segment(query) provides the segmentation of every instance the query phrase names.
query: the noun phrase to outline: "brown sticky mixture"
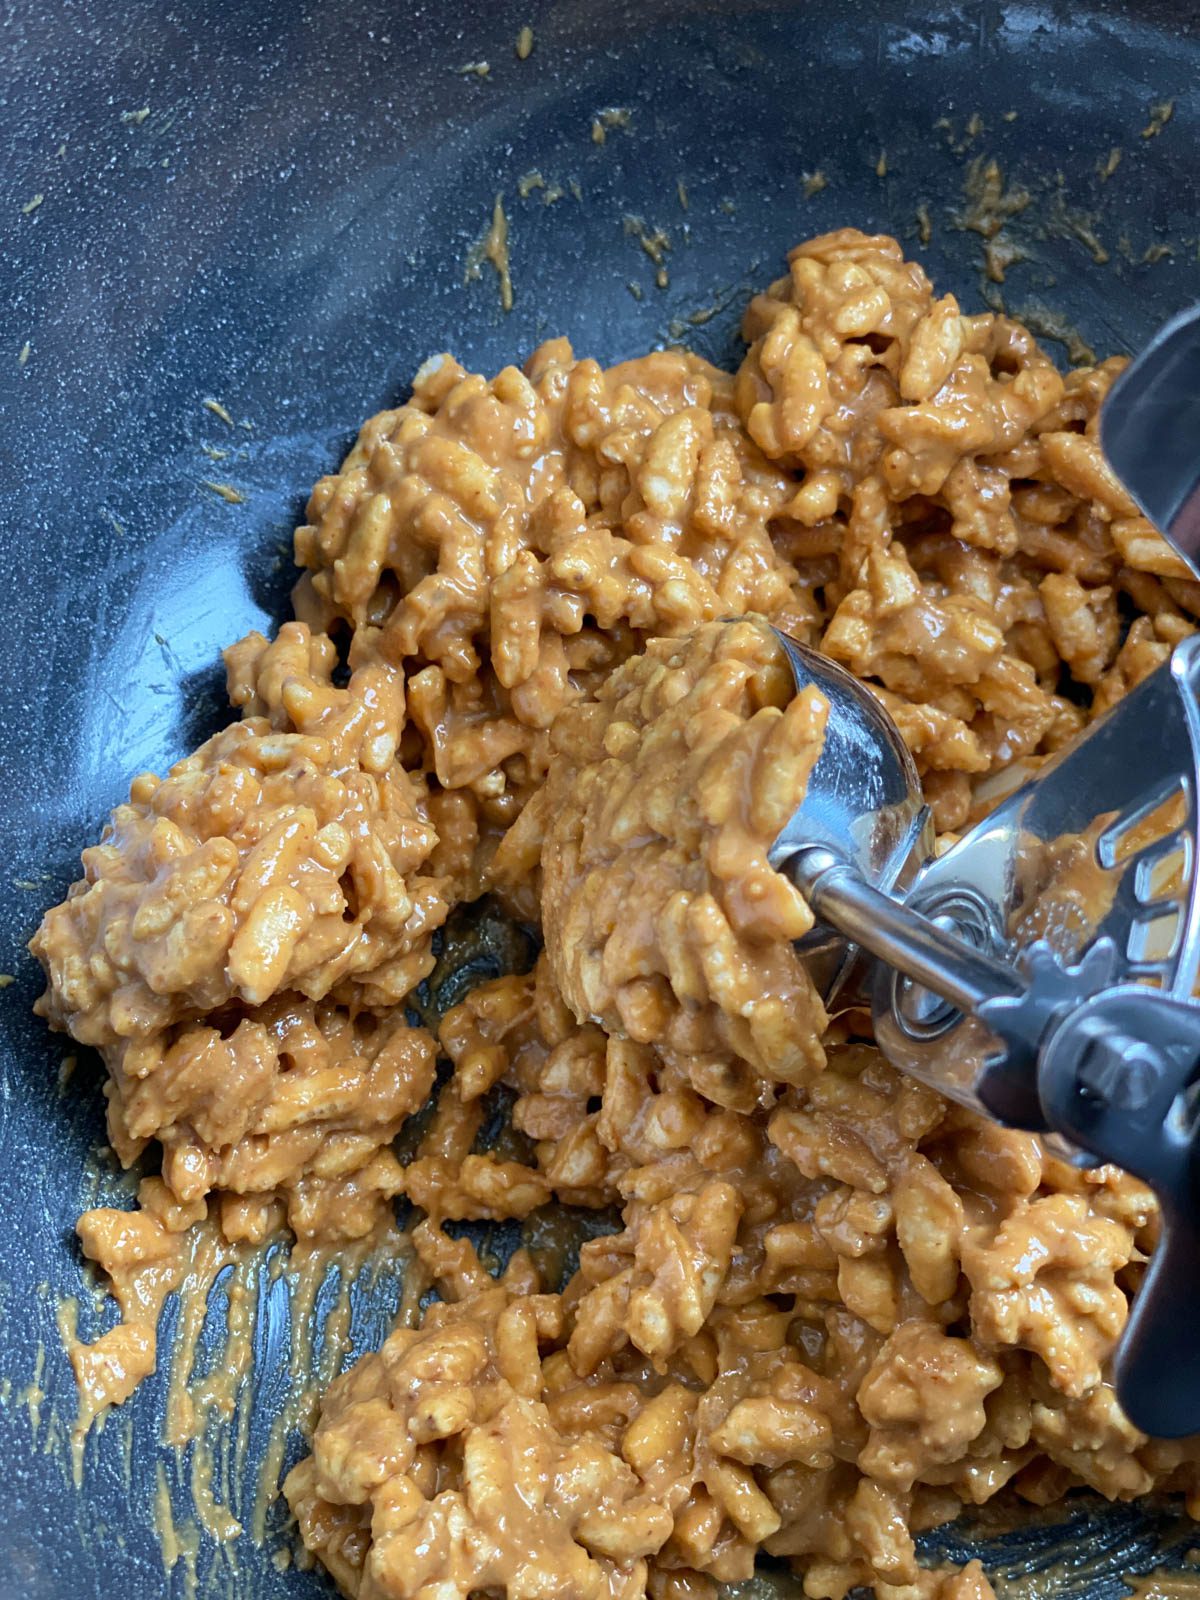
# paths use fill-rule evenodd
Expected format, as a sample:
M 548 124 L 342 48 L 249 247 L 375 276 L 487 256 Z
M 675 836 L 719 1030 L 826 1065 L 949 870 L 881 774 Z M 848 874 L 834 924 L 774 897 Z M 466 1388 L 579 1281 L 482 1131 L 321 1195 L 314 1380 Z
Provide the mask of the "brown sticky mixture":
M 744 326 L 753 343 L 736 381 L 737 409 L 766 456 L 799 472 L 800 487 L 776 528 L 776 543 L 793 559 L 801 582 L 820 583 L 827 616 L 819 647 L 874 686 L 913 750 L 941 827 L 960 826 L 970 806 L 970 778 L 1056 748 L 1081 726 L 1081 709 L 1058 693 L 1063 667 L 1081 684 L 1096 684 L 1113 668 L 1120 640 L 1118 594 L 1139 591 L 1135 604 L 1155 617 L 1161 610 L 1152 574 L 1186 580 L 1182 565 L 1118 486 L 1099 449 L 1099 407 L 1121 364 L 1114 360 L 1061 377 L 1025 328 L 1003 315 L 962 316 L 952 295 L 936 301 L 921 267 L 904 261 L 896 242 L 843 229 L 793 250 L 789 275 L 751 303 Z M 1139 662 L 1162 660 L 1170 647 L 1142 653 Z
M 409 1026 L 400 1011 L 384 1018 L 365 1011 L 355 1016 L 331 1002 L 317 1004 L 293 995 L 246 1013 L 174 1028 L 157 1040 L 129 1045 L 109 1056 L 109 1136 L 122 1161 L 131 1165 L 151 1138 L 161 1145 L 163 1179 L 180 1204 L 194 1204 L 221 1190 L 225 1212 L 240 1216 L 234 1235 L 256 1230 L 247 1219 L 268 1200 L 281 1201 L 291 1230 L 300 1238 L 332 1233 L 349 1238 L 367 1234 L 378 1219 L 378 1206 L 402 1190 L 403 1174 L 390 1146 L 406 1117 L 424 1105 L 434 1080 L 435 1050 L 429 1034 Z
M 823 741 L 826 705 L 814 690 L 793 699 L 792 677 L 780 645 L 762 624 L 749 620 L 737 625 L 710 624 L 682 642 L 656 641 L 612 674 L 593 699 L 565 709 L 554 725 L 549 780 L 505 841 L 496 871 L 521 877 L 536 867 L 540 839 L 542 926 L 554 979 L 575 1015 L 638 1042 L 658 1042 L 684 1055 L 734 1055 L 769 1077 L 791 1081 L 821 1067 L 825 1012 L 792 942 L 810 932 L 813 917 L 798 892 L 767 864 L 767 852 L 802 798 Z
M 256 1006 L 289 988 L 318 1000 L 332 991 L 357 992 L 380 1004 L 397 1003 L 433 966 L 428 936 L 447 914 L 438 880 L 419 874 L 437 839 L 422 810 L 423 789 L 395 761 L 404 717 L 404 679 L 384 664 L 363 664 L 341 690 L 330 679 L 337 658 L 329 640 L 289 622 L 272 645 L 255 633 L 227 651 L 231 699 L 247 713 L 174 767 L 164 781 L 146 773 L 134 781 L 129 803 L 117 808 L 101 842 L 84 853 L 85 878 L 45 918 L 31 945 L 51 980 L 39 1010 L 82 1042 L 109 1048 L 158 1036 L 169 1026 L 237 1001 Z
M 154 1366 L 157 1311 L 192 1263 L 285 1227 L 308 1247 L 370 1235 L 401 1196 L 421 1213 L 411 1239 L 437 1299 L 330 1387 L 309 1456 L 285 1484 L 306 1544 L 358 1600 L 496 1593 L 517 1600 L 706 1600 L 751 1576 L 759 1552 L 790 1560 L 812 1600 L 838 1600 L 860 1584 L 887 1600 L 989 1600 L 977 1562 L 952 1575 L 920 1568 L 913 1536 L 1005 1491 L 1041 1506 L 1083 1485 L 1116 1499 L 1176 1491 L 1200 1511 L 1200 1448 L 1146 1439 L 1119 1412 L 1107 1364 L 1159 1227 L 1150 1192 L 1112 1167 L 1082 1173 L 892 1070 L 853 1011 L 828 1020 L 793 950 L 810 914 L 766 857 L 821 748 L 823 706 L 791 688 L 764 620 L 829 653 L 876 693 L 913 751 L 940 831 L 951 835 L 1159 665 L 1197 623 L 1200 587 L 1119 488 L 1099 449 L 1099 412 L 1119 361 L 1058 374 L 1026 327 L 1002 315 L 964 315 L 891 240 L 846 229 L 805 243 L 745 317 L 748 354 L 733 378 L 684 351 L 656 352 L 605 371 L 556 340 L 489 380 L 440 355 L 419 370 L 410 401 L 367 422 L 341 470 L 318 483 L 297 536 L 297 621 L 227 652 L 231 698 L 244 715 L 161 780 L 143 776 L 32 945 L 48 974 L 42 1014 L 106 1056 L 111 1142 L 127 1164 L 156 1140 L 163 1160 L 132 1211 L 89 1211 L 78 1229 L 123 1310 L 119 1327 L 72 1352 L 89 1416 L 126 1397 Z M 394 1135 L 432 1092 L 437 1047 L 402 1011 L 448 909 L 490 888 L 546 937 L 534 971 L 480 985 L 440 1020 L 438 1044 L 451 1069 L 419 1138 L 402 1159 Z M 1029 861 L 1029 916 L 1047 897 L 1076 921 L 1097 893 L 1087 849 L 1067 839 Z M 620 1220 L 584 1245 L 565 1284 L 534 1268 L 534 1242 L 559 1206 Z M 443 1223 L 521 1219 L 531 1240 L 497 1280 Z M 500 1139 L 481 1147 L 498 1095 L 512 1106 Z
M 539 348 L 522 371 L 510 366 L 489 383 L 443 355 L 424 364 L 407 405 L 370 420 L 338 475 L 321 480 L 309 501 L 309 524 L 296 531 L 296 558 L 310 573 L 300 586 L 297 607 L 322 625 L 378 626 L 380 654 L 406 669 L 410 719 L 421 736 L 421 760 L 446 789 L 469 789 L 486 815 L 506 824 L 545 776 L 548 729 L 555 715 L 651 634 L 684 634 L 704 620 L 752 609 L 799 628 L 813 616 L 807 597 L 792 595 L 792 570 L 776 551 L 766 527 L 787 496 L 787 479 L 768 463 L 736 422 L 730 377 L 688 352 L 660 352 L 605 372 L 558 339 Z
M 431 1309 L 420 1332 L 403 1328 L 331 1391 L 310 1459 L 286 1483 L 302 1532 L 348 1592 L 407 1598 L 430 1574 L 414 1560 L 436 1538 L 447 1593 L 467 1595 L 485 1570 L 511 1594 L 701 1594 L 750 1577 L 757 1548 L 794 1558 L 812 1595 L 842 1596 L 856 1582 L 936 1596 L 944 1580 L 917 1567 L 911 1534 L 1015 1484 L 1038 1499 L 1051 1473 L 1119 1497 L 1193 1482 L 1189 1447 L 1154 1445 L 1127 1427 L 1098 1364 L 1126 1304 L 1115 1277 L 1151 1228 L 1152 1201 L 1141 1186 L 1110 1169 L 1082 1176 L 1042 1156 L 1035 1139 L 983 1124 L 897 1074 L 865 1043 L 831 1044 L 829 1069 L 772 1114 L 733 1115 L 675 1079 L 652 1048 L 583 1031 L 576 1041 L 582 1092 L 605 1057 L 600 1111 L 588 1113 L 623 1203 L 624 1231 L 583 1246 L 579 1272 L 561 1295 L 545 1293 L 520 1252 L 498 1286 L 466 1247 L 422 1223 L 415 1242 L 449 1304 Z M 446 1019 L 444 1035 L 462 1041 L 458 1070 L 528 1082 L 532 1071 L 562 1089 L 563 1020 L 547 999 L 545 972 L 486 986 Z M 611 1543 L 568 1502 L 551 1503 L 570 1445 L 589 1450 L 599 1509 L 615 1495 L 626 1508 L 627 1541 Z M 496 1348 L 506 1321 L 521 1330 L 524 1407 L 516 1408 L 511 1375 L 498 1384 Z M 579 1149 L 572 1130 L 538 1149 L 547 1172 L 556 1145 Z M 602 1581 L 585 1560 L 623 1564 Z M 540 1467 L 528 1476 L 515 1463 L 523 1448 Z M 541 1519 L 542 1543 L 530 1539 L 529 1510 Z M 487 1567 L 472 1565 L 466 1550 L 486 1551 Z M 495 1491 L 520 1481 L 517 1500 Z
M 609 1447 L 602 1431 L 556 1415 L 556 1394 L 548 1388 L 540 1350 L 562 1335 L 562 1306 L 558 1296 L 537 1294 L 509 1267 L 519 1293 L 498 1284 L 432 1309 L 419 1330 L 396 1328 L 378 1354 L 369 1356 L 331 1386 L 318 1428 L 315 1454 L 289 1476 L 289 1491 L 301 1531 L 349 1593 L 410 1596 L 434 1593 L 460 1600 L 484 1588 L 513 1596 L 612 1597 L 645 1594 L 647 1562 L 672 1532 L 672 1515 L 629 1463 Z M 364 1450 L 364 1423 L 372 1429 L 372 1444 Z
M 424 1030 L 409 1027 L 402 1014 L 351 1013 L 331 1001 L 317 1003 L 292 994 L 252 1010 L 232 1011 L 204 1023 L 178 1024 L 153 1038 L 106 1049 L 109 1141 L 124 1164 L 130 1167 L 152 1139 L 161 1147 L 161 1176 L 142 1181 L 135 1212 L 100 1207 L 82 1214 L 77 1227 L 84 1255 L 105 1270 L 123 1320 L 93 1344 L 74 1346 L 71 1356 L 91 1415 L 121 1401 L 156 1367 L 156 1322 L 165 1295 L 178 1285 L 198 1244 L 194 1231 L 205 1224 L 210 1247 L 263 1240 L 285 1226 L 303 1246 L 366 1238 L 387 1224 L 405 1176 L 391 1145 L 405 1120 L 426 1102 L 435 1078 L 435 1042 Z

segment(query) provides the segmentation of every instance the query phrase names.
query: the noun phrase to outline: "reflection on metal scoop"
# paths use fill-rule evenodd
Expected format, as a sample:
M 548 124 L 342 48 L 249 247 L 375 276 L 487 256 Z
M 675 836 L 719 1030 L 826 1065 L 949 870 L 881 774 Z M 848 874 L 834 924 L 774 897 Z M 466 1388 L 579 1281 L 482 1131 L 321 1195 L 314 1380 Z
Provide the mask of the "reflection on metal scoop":
M 1119 1399 L 1136 1426 L 1168 1438 L 1200 1430 L 1200 1005 L 1194 1000 L 1200 961 L 1200 634 L 1178 646 L 1173 657 L 936 861 L 916 771 L 892 721 L 866 686 L 774 629 L 788 655 L 798 690 L 814 683 L 830 701 L 830 739 L 811 776 L 808 793 L 773 847 L 771 860 L 805 893 L 819 924 L 800 946 L 827 1001 L 852 983 L 871 998 L 877 1041 L 893 1063 L 955 1099 L 1007 1124 L 1058 1138 L 1058 1152 L 1088 1165 L 1113 1161 L 1154 1187 L 1162 1209 L 1164 1234 L 1131 1313 L 1114 1365 Z M 1168 325 L 1114 389 L 1101 432 L 1114 464 L 1139 502 L 1189 562 L 1200 565 L 1200 313 L 1200 308 Z

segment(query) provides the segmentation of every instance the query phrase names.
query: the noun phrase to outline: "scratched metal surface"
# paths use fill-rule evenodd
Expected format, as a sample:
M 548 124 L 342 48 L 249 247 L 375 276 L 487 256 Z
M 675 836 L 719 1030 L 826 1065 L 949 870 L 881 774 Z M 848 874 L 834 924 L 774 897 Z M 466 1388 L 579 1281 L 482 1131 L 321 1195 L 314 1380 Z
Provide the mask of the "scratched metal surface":
M 71 1230 L 89 1160 L 103 1137 L 98 1074 L 86 1060 L 60 1095 L 56 1080 L 64 1048 L 28 1016 L 39 984 L 23 944 L 134 771 L 176 759 L 220 722 L 218 647 L 283 615 L 290 576 L 284 549 L 311 480 L 336 462 L 360 417 L 397 398 L 423 355 L 444 346 L 489 370 L 553 331 L 606 362 L 680 335 L 717 359 L 732 359 L 746 287 L 776 274 L 785 248 L 803 235 L 847 222 L 895 231 L 916 251 L 916 207 L 927 203 L 934 233 L 922 255 L 938 282 L 979 308 L 981 238 L 953 225 L 968 160 L 990 153 L 1037 197 L 1021 224 L 1031 256 L 1004 286 L 1010 305 L 1053 304 L 1100 353 L 1128 348 L 1200 289 L 1196 234 L 1200 43 L 1189 3 L 1100 0 L 1019 4 L 740 0 L 533 0 L 399 6 L 388 0 L 228 5 L 216 0 L 25 0 L 0 14 L 0 524 L 7 647 L 0 687 L 0 970 L 16 977 L 0 994 L 0 1466 L 0 1593 L 52 1600 L 186 1593 L 187 1562 L 165 1575 L 151 1517 L 163 1383 L 152 1381 L 90 1447 L 83 1492 L 71 1487 L 63 1445 L 74 1402 L 53 1319 L 57 1297 L 81 1289 Z M 1036 1569 L 1017 1589 L 1106 1599 L 1180 1529 L 1126 1507 L 1098 1515 L 1082 1507 L 1064 1536 L 1041 1529 L 1001 1543 L 992 1566 Z M 280 1570 L 245 1540 L 234 1565 L 200 1545 L 197 1592 L 278 1599 L 324 1593 L 319 1576 Z M 503 316 L 491 273 L 464 287 L 463 260 L 503 191 L 510 220 L 515 309 Z M 286 1388 L 287 1298 L 268 1286 L 252 1412 L 257 1439 Z M 1098 214 L 1103 264 L 1060 219 L 1044 237 L 1060 172 L 1070 208 Z M 669 235 L 667 288 L 624 224 L 630 216 Z M 361 1339 L 377 1339 L 396 1289 L 382 1282 L 358 1316 Z M 580 191 L 548 206 L 516 184 L 530 170 Z M 629 123 L 592 142 L 591 119 L 603 107 L 627 107 Z M 1143 140 L 1153 101 L 1176 107 L 1159 136 Z M 536 30 L 533 56 L 518 63 L 512 41 L 525 22 Z M 1105 185 L 1095 165 L 1115 145 L 1125 158 Z M 230 506 L 200 484 L 230 482 L 246 499 Z M 36 1435 L 27 1391 L 43 1350 Z M 827 186 L 806 199 L 802 176 L 820 171 Z M 201 404 L 208 396 L 229 408 L 232 429 Z M 485 80 L 454 69 L 483 59 L 492 65 Z M 964 127 L 977 111 L 985 132 L 965 145 Z

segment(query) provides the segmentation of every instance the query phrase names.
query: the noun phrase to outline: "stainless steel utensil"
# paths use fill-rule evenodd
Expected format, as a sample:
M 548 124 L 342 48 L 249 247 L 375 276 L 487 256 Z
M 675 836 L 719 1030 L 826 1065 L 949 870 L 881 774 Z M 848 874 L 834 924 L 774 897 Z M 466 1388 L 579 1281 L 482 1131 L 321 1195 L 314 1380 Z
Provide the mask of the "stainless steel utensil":
M 1195 305 L 1166 323 L 1112 388 L 1101 415 L 1101 440 L 1105 453 L 1121 481 L 1146 516 L 1161 530 L 1195 571 L 1200 560 L 1200 305 Z
M 1179 644 L 1171 659 L 936 860 L 915 769 L 890 718 L 862 683 L 780 634 L 798 689 L 815 683 L 829 699 L 831 737 L 810 779 L 809 793 L 776 842 L 771 860 L 803 890 L 819 922 L 803 946 L 828 1001 L 851 987 L 870 997 L 878 1043 L 896 1065 L 986 1116 L 1058 1140 L 1058 1152 L 1087 1166 L 1114 1161 L 1153 1187 L 1162 1206 L 1163 1236 L 1132 1310 L 1114 1365 L 1119 1398 L 1136 1426 L 1168 1438 L 1200 1430 L 1200 1006 L 1193 998 L 1200 969 L 1200 635 Z M 1169 324 L 1115 386 L 1105 416 L 1104 441 L 1128 489 L 1189 562 L 1200 553 L 1200 314 L 1200 307 Z

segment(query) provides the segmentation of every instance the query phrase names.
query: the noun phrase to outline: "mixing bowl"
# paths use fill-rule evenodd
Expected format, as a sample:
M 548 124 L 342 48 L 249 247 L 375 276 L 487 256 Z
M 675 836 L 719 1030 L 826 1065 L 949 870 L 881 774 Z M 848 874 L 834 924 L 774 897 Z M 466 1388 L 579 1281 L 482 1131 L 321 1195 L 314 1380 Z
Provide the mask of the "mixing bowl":
M 792 242 L 845 223 L 894 233 L 970 310 L 1001 302 L 1045 333 L 1063 360 L 1134 349 L 1165 316 L 1199 294 L 1200 22 L 1184 0 L 1030 0 L 1030 4 L 743 0 L 495 0 L 491 5 L 184 0 L 33 0 L 8 12 L 0 33 L 0 510 L 8 665 L 1 682 L 0 949 L 3 1078 L 0 1095 L 0 1592 L 41 1600 L 197 1594 L 296 1597 L 326 1592 L 321 1576 L 289 1569 L 280 1509 L 261 1506 L 258 1545 L 249 1482 L 288 1391 L 294 1284 L 265 1264 L 244 1454 L 227 1451 L 230 1496 L 247 1536 L 221 1545 L 190 1501 L 190 1459 L 159 1447 L 165 1372 L 89 1439 L 72 1483 L 73 1379 L 58 1336 L 64 1306 L 79 1298 L 81 1326 L 98 1315 L 72 1239 L 75 1215 L 97 1195 L 124 1192 L 104 1143 L 99 1067 L 29 1016 L 40 978 L 23 945 L 135 771 L 165 768 L 223 720 L 219 646 L 286 613 L 290 534 L 313 479 L 336 464 L 361 418 L 398 398 L 424 355 L 449 347 L 471 368 L 491 371 L 553 332 L 606 363 L 672 341 L 729 362 L 748 289 L 776 277 Z M 987 1547 L 993 1569 L 1040 1593 L 1104 1597 L 1190 1537 L 1171 1513 L 1080 1505 L 1002 1537 L 993 1527 L 941 1536 L 942 1548 Z M 987 212 L 977 204 L 992 159 L 1014 210 L 1008 232 L 1024 254 L 1000 283 L 986 274 Z M 386 1270 L 358 1302 L 353 1336 L 378 1340 L 397 1289 Z M 508 223 L 513 305 L 479 246 L 499 204 Z M 527 25 L 534 44 L 522 60 L 514 43 Z M 297 1433 L 274 1434 L 294 1455 Z

